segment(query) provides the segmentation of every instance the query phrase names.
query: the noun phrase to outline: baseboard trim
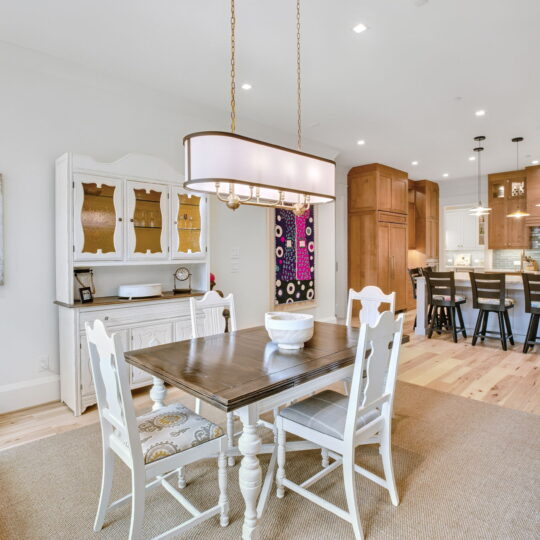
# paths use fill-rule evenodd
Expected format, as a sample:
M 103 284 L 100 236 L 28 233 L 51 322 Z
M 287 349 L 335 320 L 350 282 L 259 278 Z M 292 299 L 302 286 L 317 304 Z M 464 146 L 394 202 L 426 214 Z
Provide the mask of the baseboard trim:
M 11 412 L 59 400 L 60 398 L 60 379 L 58 374 L 53 374 L 47 376 L 38 378 L 0 386 L 0 414 Z

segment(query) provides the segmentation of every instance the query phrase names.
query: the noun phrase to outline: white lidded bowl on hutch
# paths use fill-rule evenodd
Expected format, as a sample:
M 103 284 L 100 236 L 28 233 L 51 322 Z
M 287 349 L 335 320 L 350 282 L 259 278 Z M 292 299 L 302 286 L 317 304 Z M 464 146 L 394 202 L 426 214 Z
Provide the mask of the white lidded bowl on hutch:
M 297 313 L 275 312 L 267 312 L 265 315 L 265 326 L 271 340 L 277 344 L 280 349 L 299 349 L 304 347 L 304 343 L 310 340 L 313 335 L 314 319 L 313 315 Z

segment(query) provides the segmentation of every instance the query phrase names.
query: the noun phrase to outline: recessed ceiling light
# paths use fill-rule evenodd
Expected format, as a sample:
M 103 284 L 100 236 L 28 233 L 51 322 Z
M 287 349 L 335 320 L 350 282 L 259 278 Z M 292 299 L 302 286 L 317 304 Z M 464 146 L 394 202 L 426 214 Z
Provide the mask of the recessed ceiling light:
M 538 164 L 539 162 L 539 160 L 533 160 L 531 163 L 534 165 Z
M 469 159 L 469 161 L 475 161 L 476 157 L 475 159 L 475 156 L 471 156 L 467 159 Z
M 486 113 L 486 111 L 482 109 L 481 110 L 477 110 L 475 113 L 476 116 L 480 117 L 485 115 Z
M 449 177 L 449 173 L 444 173 L 442 176 L 446 178 L 447 177 Z
M 244 90 L 248 90 L 252 89 L 252 85 L 248 83 L 243 83 L 245 84 L 242 84 L 241 88 Z
M 415 166 L 418 165 L 419 162 L 417 161 L 413 161 L 412 160 L 411 165 Z
M 364 145 L 365 145 L 365 140 L 359 140 L 358 139 L 357 144 L 361 146 Z
M 362 23 L 359 23 L 353 27 L 353 31 L 358 34 L 363 32 L 368 29 L 366 25 Z

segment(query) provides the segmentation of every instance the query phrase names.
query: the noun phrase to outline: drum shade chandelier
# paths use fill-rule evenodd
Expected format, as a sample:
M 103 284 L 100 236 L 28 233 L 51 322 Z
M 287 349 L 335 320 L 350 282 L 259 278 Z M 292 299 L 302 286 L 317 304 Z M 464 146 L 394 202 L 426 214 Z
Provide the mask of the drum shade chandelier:
M 507 215 L 507 217 L 512 218 L 519 218 L 526 217 L 530 215 L 526 210 L 521 210 L 521 198 L 517 198 L 519 207 L 513 212 Z M 512 139 L 512 142 L 516 143 L 516 170 L 519 170 L 519 143 L 523 141 L 523 137 L 516 137 Z
M 291 210 L 297 215 L 302 215 L 312 205 L 335 201 L 335 161 L 302 152 L 300 32 L 300 0 L 296 2 L 297 113 L 297 146 L 296 150 L 238 135 L 236 129 L 235 81 L 236 77 L 235 32 L 236 21 L 235 10 L 235 1 L 231 0 L 231 83 L 230 87 L 231 103 L 231 132 L 212 131 L 193 133 L 184 137 L 185 159 L 185 187 L 196 192 L 214 194 L 231 209 L 235 210 L 242 204 Z
M 488 215 L 491 209 L 483 206 L 481 199 L 481 153 L 484 149 L 480 144 L 487 138 L 484 136 L 478 136 L 473 139 L 476 141 L 477 145 L 473 150 L 477 153 L 477 178 L 478 206 L 470 210 L 470 215 L 481 216 Z

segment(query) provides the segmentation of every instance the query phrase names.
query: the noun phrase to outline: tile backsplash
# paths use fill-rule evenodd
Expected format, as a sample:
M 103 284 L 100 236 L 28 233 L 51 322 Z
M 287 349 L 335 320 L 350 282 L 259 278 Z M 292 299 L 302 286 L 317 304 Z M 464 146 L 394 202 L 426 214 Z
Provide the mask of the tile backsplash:
M 493 269 L 510 270 L 515 270 L 514 261 L 520 261 L 521 250 L 509 250 L 505 249 L 503 250 L 493 250 L 493 256 L 492 265 Z M 540 250 L 525 250 L 526 255 L 533 258 L 540 266 Z

